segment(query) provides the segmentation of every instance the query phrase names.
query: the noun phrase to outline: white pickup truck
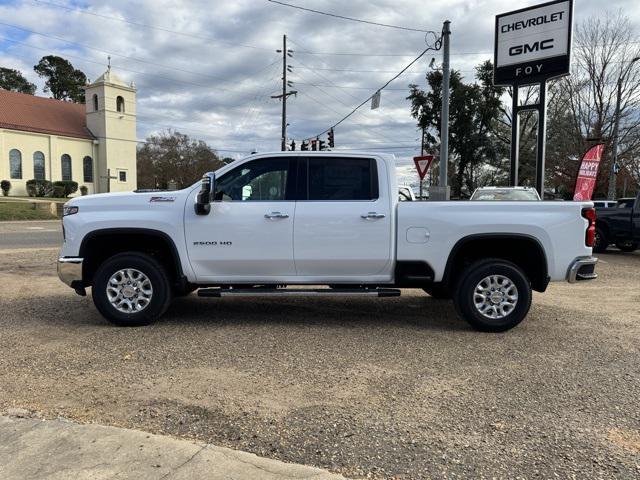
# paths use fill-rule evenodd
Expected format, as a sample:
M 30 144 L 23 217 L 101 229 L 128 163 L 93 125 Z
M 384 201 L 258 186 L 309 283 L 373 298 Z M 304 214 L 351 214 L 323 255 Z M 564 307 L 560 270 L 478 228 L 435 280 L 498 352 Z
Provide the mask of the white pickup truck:
M 591 202 L 398 202 L 394 156 L 366 153 L 318 152 L 281 152 L 253 155 L 206 174 L 201 182 L 180 191 L 146 191 L 94 195 L 72 199 L 65 205 L 63 221 L 64 241 L 58 264 L 59 278 L 82 295 L 91 286 L 94 304 L 104 317 L 116 324 L 128 326 L 145 325 L 161 317 L 174 297 L 194 292 L 206 297 L 239 296 L 333 295 L 398 296 L 401 288 L 418 288 L 437 298 L 451 298 L 460 316 L 480 331 L 504 331 L 516 325 L 529 313 L 533 290 L 544 292 L 550 280 L 575 282 L 596 278 L 592 249 L 595 231 L 595 212 Z

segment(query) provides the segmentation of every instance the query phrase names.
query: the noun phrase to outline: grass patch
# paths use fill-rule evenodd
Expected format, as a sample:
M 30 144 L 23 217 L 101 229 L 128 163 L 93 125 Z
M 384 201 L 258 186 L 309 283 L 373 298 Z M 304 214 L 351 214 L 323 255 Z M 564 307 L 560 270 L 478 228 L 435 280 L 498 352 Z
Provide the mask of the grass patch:
M 0 202 L 0 221 L 38 220 L 50 220 L 57 219 L 57 216 L 51 214 L 49 210 L 34 209 L 32 203 L 22 202 Z

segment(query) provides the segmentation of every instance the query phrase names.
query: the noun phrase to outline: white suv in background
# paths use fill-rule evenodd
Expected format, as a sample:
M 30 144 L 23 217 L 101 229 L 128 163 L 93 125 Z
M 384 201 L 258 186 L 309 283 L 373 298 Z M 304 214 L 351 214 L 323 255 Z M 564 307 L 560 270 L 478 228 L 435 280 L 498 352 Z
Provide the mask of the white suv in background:
M 538 193 L 534 188 L 521 186 L 509 187 L 501 187 L 490 186 L 486 187 L 481 187 L 475 190 L 470 199 L 473 201 L 541 201 L 540 197 Z

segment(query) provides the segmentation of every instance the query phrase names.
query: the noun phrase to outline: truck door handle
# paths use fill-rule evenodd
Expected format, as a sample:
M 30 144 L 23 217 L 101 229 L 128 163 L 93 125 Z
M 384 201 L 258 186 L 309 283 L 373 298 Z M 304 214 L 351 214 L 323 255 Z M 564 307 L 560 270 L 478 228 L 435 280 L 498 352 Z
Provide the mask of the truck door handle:
M 361 215 L 361 218 L 366 219 L 374 219 L 385 218 L 385 214 L 381 213 L 373 212 L 369 212 L 366 214 Z
M 268 219 L 279 218 L 288 218 L 289 216 L 288 214 L 279 212 L 272 212 L 264 215 L 264 217 Z

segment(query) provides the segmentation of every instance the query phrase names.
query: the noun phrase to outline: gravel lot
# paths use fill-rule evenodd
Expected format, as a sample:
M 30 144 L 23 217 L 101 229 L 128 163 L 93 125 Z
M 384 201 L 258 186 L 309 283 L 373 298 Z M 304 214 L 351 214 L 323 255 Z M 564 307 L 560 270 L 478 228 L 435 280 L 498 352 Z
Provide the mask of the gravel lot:
M 528 320 L 515 329 L 500 335 L 476 333 L 455 317 L 452 305 L 410 290 L 398 299 L 203 299 L 193 296 L 177 300 L 160 324 L 137 329 L 112 328 L 95 311 L 90 299 L 77 296 L 54 277 L 55 250 L 0 250 L 0 414 L 15 406 L 30 409 L 45 417 L 61 416 L 80 421 L 127 427 L 201 440 L 274 458 L 318 466 L 356 478 L 640 478 L 640 254 L 607 253 L 599 267 L 600 279 L 585 285 L 553 284 L 546 294 L 536 294 Z

